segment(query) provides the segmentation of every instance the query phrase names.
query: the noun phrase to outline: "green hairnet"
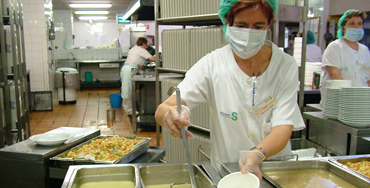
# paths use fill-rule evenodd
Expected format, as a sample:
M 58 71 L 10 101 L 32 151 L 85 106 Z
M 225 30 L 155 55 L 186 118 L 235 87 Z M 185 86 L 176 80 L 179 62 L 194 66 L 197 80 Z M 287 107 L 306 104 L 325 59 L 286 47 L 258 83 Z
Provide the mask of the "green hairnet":
M 227 15 L 232 5 L 234 5 L 238 0 L 221 0 L 219 10 L 218 15 L 220 18 L 223 24 L 227 23 L 226 22 L 225 16 Z M 278 6 L 278 0 L 266 0 L 271 6 L 273 8 L 274 12 L 275 15 L 276 11 L 276 10 Z
M 314 35 L 312 31 L 311 30 L 307 30 L 307 44 L 314 44 L 316 40 Z
M 352 12 L 358 11 L 359 10 L 351 9 L 349 10 L 347 10 L 342 16 L 339 20 L 338 22 L 338 26 L 339 28 L 337 32 L 337 37 L 338 39 L 343 38 L 344 34 L 342 28 L 344 21 L 348 15 L 349 14 Z
M 223 29 L 224 31 L 225 34 L 226 32 L 226 24 L 225 26 L 226 21 L 225 17 L 228 13 L 232 5 L 233 5 L 240 0 L 221 0 L 219 10 L 218 15 L 220 18 L 223 24 L 225 25 Z M 278 4 L 278 0 L 264 0 L 268 2 L 273 9 L 275 15 Z

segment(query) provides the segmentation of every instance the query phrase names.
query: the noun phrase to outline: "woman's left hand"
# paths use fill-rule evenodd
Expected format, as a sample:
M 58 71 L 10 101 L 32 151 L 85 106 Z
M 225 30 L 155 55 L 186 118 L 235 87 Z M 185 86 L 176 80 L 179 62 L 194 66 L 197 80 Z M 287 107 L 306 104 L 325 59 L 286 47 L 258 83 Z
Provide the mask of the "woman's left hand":
M 262 174 L 260 170 L 259 165 L 264 159 L 265 157 L 261 152 L 257 151 L 252 151 L 242 150 L 244 151 L 240 151 L 239 166 L 240 170 L 242 174 L 248 173 L 252 173 L 256 175 L 260 180 L 261 182 L 262 178 Z

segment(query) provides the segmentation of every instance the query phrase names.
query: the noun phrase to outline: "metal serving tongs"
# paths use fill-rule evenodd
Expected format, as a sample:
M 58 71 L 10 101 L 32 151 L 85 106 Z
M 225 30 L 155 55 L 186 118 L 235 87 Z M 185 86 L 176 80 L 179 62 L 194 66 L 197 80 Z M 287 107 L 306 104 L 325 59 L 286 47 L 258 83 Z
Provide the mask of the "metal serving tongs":
M 188 163 L 189 173 L 190 173 L 190 177 L 192 188 L 196 188 L 196 184 L 195 180 L 194 173 L 192 166 L 191 160 L 188 143 L 187 144 L 186 133 L 185 135 L 186 130 L 187 129 L 183 128 L 181 129 L 181 133 L 185 150 Z M 180 92 L 179 88 L 175 87 L 174 88 L 176 92 L 176 96 L 177 108 L 178 113 L 181 114 L 181 99 Z

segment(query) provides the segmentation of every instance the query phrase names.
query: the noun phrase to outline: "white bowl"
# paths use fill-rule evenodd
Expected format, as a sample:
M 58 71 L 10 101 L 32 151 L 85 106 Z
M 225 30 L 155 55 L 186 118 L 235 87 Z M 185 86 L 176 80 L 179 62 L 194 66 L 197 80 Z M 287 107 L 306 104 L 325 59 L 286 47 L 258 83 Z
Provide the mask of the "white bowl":
M 29 139 L 40 145 L 48 146 L 52 146 L 61 144 L 63 143 L 71 137 L 72 135 L 65 133 L 47 133 L 43 134 L 40 134 L 31 136 Z
M 222 178 L 219 182 L 217 186 L 219 188 L 258 188 L 260 184 L 260 182 L 257 176 L 251 173 L 243 174 L 240 172 L 235 172 L 230 174 L 229 174 Z

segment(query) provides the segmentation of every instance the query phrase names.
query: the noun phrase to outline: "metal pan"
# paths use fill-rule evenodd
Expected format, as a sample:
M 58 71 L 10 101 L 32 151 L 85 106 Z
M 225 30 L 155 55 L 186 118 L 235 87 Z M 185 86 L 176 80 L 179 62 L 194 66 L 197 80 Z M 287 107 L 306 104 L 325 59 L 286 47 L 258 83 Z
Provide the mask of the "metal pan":
M 66 158 L 64 157 L 68 152 L 82 147 L 86 144 L 90 144 L 93 140 L 101 138 L 114 137 L 119 135 L 102 135 L 89 140 L 68 150 L 53 157 L 49 160 L 59 163 L 59 167 L 63 168 L 67 168 L 71 165 L 95 164 L 110 164 L 123 163 L 127 163 L 133 160 L 148 150 L 149 146 L 149 142 L 153 139 L 149 137 L 130 137 L 120 136 L 118 137 L 139 139 L 143 140 L 138 144 L 134 145 L 131 151 L 125 154 L 118 159 L 111 161 L 94 160 L 81 158 Z
M 349 156 L 341 156 L 333 157 L 329 159 L 329 162 L 333 163 L 347 170 L 352 172 L 352 173 L 356 174 L 361 177 L 365 179 L 370 182 L 370 177 L 367 176 L 347 166 L 347 162 L 358 163 L 356 162 L 370 161 L 370 155 L 351 155 Z

